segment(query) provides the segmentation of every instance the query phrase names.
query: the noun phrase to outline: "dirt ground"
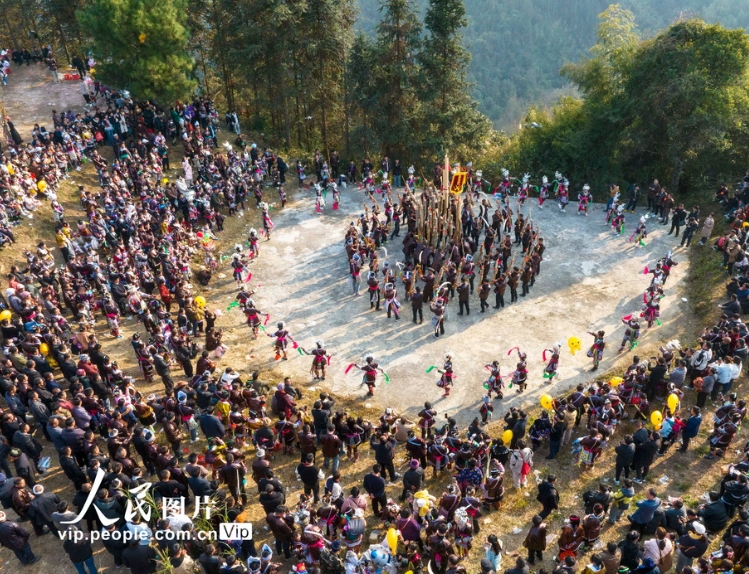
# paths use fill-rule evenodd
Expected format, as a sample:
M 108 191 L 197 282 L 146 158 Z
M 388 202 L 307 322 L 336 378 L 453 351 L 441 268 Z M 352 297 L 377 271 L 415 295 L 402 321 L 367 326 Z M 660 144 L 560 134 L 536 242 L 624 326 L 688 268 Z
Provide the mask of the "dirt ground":
M 529 355 L 529 389 L 520 395 L 509 389 L 494 416 L 501 416 L 509 407 L 536 404 L 541 393 L 557 395 L 579 383 L 592 380 L 591 361 L 584 353 L 593 340 L 588 331 L 606 330 L 608 344 L 600 371 L 631 361 L 631 354 L 616 355 L 624 330 L 621 317 L 641 310 L 642 296 L 651 276 L 643 275 L 645 265 L 651 266 L 677 244 L 665 226 L 651 223 L 652 232 L 644 249 L 627 242 L 634 224 L 629 224 L 624 236 L 615 235 L 605 223 L 603 207 L 596 204 L 588 217 L 578 216 L 571 206 L 565 215 L 553 204 L 542 210 L 526 204 L 522 211 L 539 225 L 547 246 L 539 277 L 528 296 L 498 311 L 479 312 L 478 297 L 472 298 L 470 316 L 458 316 L 457 300 L 450 303 L 445 336 L 434 338 L 427 308 L 424 325 L 413 324 L 410 304 L 402 298 L 402 320 L 388 319 L 384 310 L 371 311 L 365 286 L 360 297 L 354 297 L 342 240 L 347 226 L 362 210 L 363 193 L 350 188 L 342 193 L 342 208 L 335 213 L 329 206 L 323 215 L 315 214 L 313 198 L 303 199 L 299 205 L 274 214 L 276 227 L 270 241 L 262 241 L 259 259 L 252 267 L 252 284 L 260 283 L 255 299 L 260 309 L 271 314 L 268 333 L 277 320 L 283 320 L 295 339 L 309 350 L 319 338 L 334 356 L 324 387 L 344 396 L 365 400 L 366 390 L 355 371 L 344 375 L 346 366 L 371 352 L 391 378 L 390 385 L 380 381 L 374 400 L 366 401 L 374 408 L 388 406 L 414 417 L 425 401 L 431 401 L 440 412 L 449 412 L 466 424 L 477 414 L 487 373 L 483 365 L 499 359 L 503 375 L 512 373 L 518 356 L 507 352 L 516 346 Z M 679 264 L 668 280 L 660 326 L 643 332 L 637 352 L 675 337 L 686 305 L 681 299 L 681 283 L 689 262 L 677 253 Z M 233 332 L 227 333 L 230 350 L 221 362 L 239 364 L 251 354 L 256 357 L 247 367 L 269 366 L 275 363 L 270 340 L 247 341 L 248 329 L 242 325 L 243 314 L 235 308 L 218 323 Z M 452 394 L 445 400 L 436 384 L 437 376 L 424 372 L 431 364 L 441 367 L 444 354 L 451 353 L 457 378 Z M 563 347 L 558 380 L 551 386 L 544 381 L 542 352 L 561 340 Z M 280 371 L 302 382 L 311 381 L 309 358 L 291 352 L 288 361 L 276 363 Z M 380 251 L 381 266 L 387 260 L 392 265 L 403 259 L 400 242 L 397 238 Z M 234 295 L 228 289 L 231 278 L 227 270 L 227 285 L 218 285 L 208 301 L 219 301 L 224 308 Z M 572 356 L 566 342 L 572 335 L 581 338 L 584 350 Z
M 355 299 L 352 293 L 342 241 L 347 224 L 362 211 L 362 193 L 350 189 L 343 192 L 342 210 L 316 215 L 310 192 L 292 193 L 289 208 L 271 212 L 276 225 L 271 241 L 262 241 L 259 260 L 251 266 L 258 308 L 271 314 L 268 330 L 277 320 L 284 320 L 295 339 L 308 348 L 321 338 L 334 358 L 323 388 L 336 392 L 337 407 L 375 420 L 386 405 L 413 417 L 424 401 L 432 400 L 439 411 L 457 415 L 462 427 L 476 415 L 486 372 L 483 365 L 497 358 L 507 375 L 516 360 L 506 352 L 516 345 L 529 354 L 530 388 L 520 396 L 508 391 L 506 400 L 496 402 L 495 421 L 511 406 L 531 405 L 536 416 L 540 393 L 560 394 L 577 383 L 593 380 L 585 350 L 590 343 L 589 330 L 606 329 L 608 344 L 600 374 L 629 362 L 632 354 L 615 356 L 623 332 L 620 317 L 640 310 L 641 295 L 649 281 L 641 272 L 675 245 L 662 226 L 651 224 L 652 233 L 644 249 L 625 242 L 636 222 L 630 213 L 624 239 L 604 227 L 602 207 L 596 205 L 588 218 L 577 216 L 572 206 L 562 215 L 553 204 L 542 211 L 534 206 L 523 209 L 539 224 L 548 247 L 540 276 L 529 297 L 500 311 L 478 312 L 478 299 L 471 300 L 471 316 L 459 317 L 452 302 L 446 336 L 435 339 L 428 324 L 413 325 L 406 301 L 400 323 L 370 309 L 365 295 Z M 245 373 L 261 370 L 263 380 L 276 383 L 286 374 L 307 390 L 320 387 L 308 373 L 310 359 L 291 352 L 289 361 L 274 361 L 270 338 L 253 341 L 239 310 L 226 311 L 236 292 L 227 261 L 204 294 L 211 308 L 224 310 L 218 323 L 231 350 L 220 360 L 221 367 L 231 365 Z M 3 94 L 6 111 L 26 138 L 36 121 L 51 126 L 51 109 L 83 109 L 76 83 L 52 84 L 44 68 L 15 69 Z M 709 424 L 703 424 L 703 431 L 688 455 L 675 454 L 657 459 L 646 486 L 658 486 L 660 496 L 683 496 L 693 506 L 719 479 L 719 465 L 702 459 Z M 565 516 L 582 512 L 581 494 L 601 481 L 610 481 L 613 469 L 613 449 L 607 449 L 594 471 L 580 473 L 566 448 L 554 464 L 544 460 L 546 446 L 536 454 L 535 469 L 540 477 L 551 471 L 559 475 L 561 509 L 548 518 L 550 532 L 557 533 Z M 533 481 L 525 491 L 513 490 L 509 477 L 503 510 L 486 515 L 467 566 L 469 572 L 477 571 L 483 537 L 494 532 L 504 540 L 507 553 L 502 567 L 509 567 L 511 556 L 519 550 L 531 516 L 538 510 Z M 687 261 L 684 251 L 677 251 L 678 265 L 667 285 L 660 327 L 642 334 L 639 355 L 645 356 L 683 331 L 688 304 L 681 300 Z M 343 374 L 346 365 L 371 351 L 391 377 L 391 384 L 380 383 L 375 400 L 366 400 L 359 376 Z M 43 560 L 26 570 L 34 574 L 75 571 L 56 539 L 31 537 L 32 548 Z M 42 208 L 26 226 L 19 246 L 0 254 L 0 273 L 12 262 L 22 262 L 23 244 L 39 238 L 52 239 L 49 212 Z M 136 375 L 129 338 L 138 328 L 134 321 L 125 321 L 123 340 L 113 340 L 104 328 L 98 331 L 106 352 Z M 450 399 L 441 400 L 434 373 L 426 375 L 426 367 L 440 362 L 446 352 L 452 353 L 458 378 Z M 220 242 L 223 254 L 243 242 L 251 225 L 258 227 L 257 212 L 252 208 L 241 218 L 230 219 Z M 72 175 L 59 194 L 72 221 L 81 214 L 74 191 L 78 183 L 96 185 L 90 166 Z M 273 465 L 287 489 L 288 505 L 295 504 L 302 489 L 293 474 L 299 457 L 278 455 Z M 561 339 L 563 344 L 559 381 L 552 386 L 543 384 L 541 352 Z M 44 455 L 53 457 L 53 469 L 40 482 L 69 501 L 73 497 L 71 485 L 61 473 L 51 445 L 45 444 Z M 363 448 L 360 461 L 342 461 L 344 489 L 357 485 L 374 460 Z M 258 547 L 267 539 L 261 506 L 251 498 L 250 509 Z M 97 543 L 94 548 L 97 568 L 102 572 L 115 571 L 110 555 Z M 0 549 L 0 572 L 10 572 L 19 564 L 7 549 Z M 396 240 L 380 252 L 381 261 L 400 261 L 400 246 Z M 584 350 L 571 357 L 565 342 L 571 335 L 582 339 Z M 620 540 L 627 528 L 623 524 L 605 529 L 604 540 Z M 439 497 L 449 477 L 429 481 L 429 491 Z M 493 422 L 488 429 L 493 437 L 502 432 L 501 423 Z M 617 442 L 631 427 L 625 421 L 613 441 Z M 303 404 L 310 407 L 316 393 L 306 391 Z M 399 495 L 400 485 L 387 488 L 390 497 Z M 142 386 L 143 392 L 158 391 L 162 385 Z M 553 568 L 548 551 L 542 566 Z M 197 452 L 205 446 L 202 441 L 192 447 Z M 379 527 L 375 519 L 369 518 L 369 527 Z M 401 471 L 406 462 L 398 455 Z

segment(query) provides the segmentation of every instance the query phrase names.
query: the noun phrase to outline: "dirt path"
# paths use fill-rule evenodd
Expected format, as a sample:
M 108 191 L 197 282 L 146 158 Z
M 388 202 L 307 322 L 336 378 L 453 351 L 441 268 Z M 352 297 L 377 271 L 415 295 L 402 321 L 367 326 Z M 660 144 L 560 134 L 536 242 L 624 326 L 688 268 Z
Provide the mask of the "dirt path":
M 52 110 L 65 111 L 72 109 L 78 113 L 84 112 L 84 100 L 78 89 L 79 81 L 62 81 L 53 84 L 50 72 L 42 64 L 33 64 L 29 66 L 13 66 L 9 79 L 9 86 L 0 87 L 6 112 L 25 141 L 30 141 L 30 135 L 35 123 L 45 126 L 49 132 L 53 132 Z

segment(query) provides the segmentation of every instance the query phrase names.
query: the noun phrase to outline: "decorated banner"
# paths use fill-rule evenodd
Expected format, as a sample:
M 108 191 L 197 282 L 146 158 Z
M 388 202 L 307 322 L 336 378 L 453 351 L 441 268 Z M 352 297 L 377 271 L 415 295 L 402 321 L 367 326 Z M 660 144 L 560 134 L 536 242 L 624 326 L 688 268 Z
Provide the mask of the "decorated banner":
M 450 192 L 454 194 L 461 194 L 467 182 L 468 172 L 455 172 L 452 176 L 450 187 Z

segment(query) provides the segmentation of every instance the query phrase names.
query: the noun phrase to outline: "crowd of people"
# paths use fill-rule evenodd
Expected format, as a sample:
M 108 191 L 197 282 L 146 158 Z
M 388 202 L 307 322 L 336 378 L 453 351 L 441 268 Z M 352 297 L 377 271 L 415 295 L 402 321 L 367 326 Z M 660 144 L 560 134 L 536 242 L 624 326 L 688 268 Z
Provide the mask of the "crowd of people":
M 115 565 L 139 574 L 159 571 L 270 574 L 283 571 L 336 573 L 468 572 L 470 560 L 480 560 L 481 573 L 527 574 L 533 566 L 558 574 L 592 573 L 699 574 L 745 570 L 749 563 L 748 450 L 699 507 L 645 484 L 658 457 L 690 457 L 707 409 L 715 409 L 707 459 L 728 457 L 748 409 L 732 388 L 746 361 L 748 332 L 740 317 L 749 292 L 749 280 L 742 276 L 728 284 L 735 297 L 717 324 L 705 330 L 694 349 L 670 343 L 645 361 L 635 353 L 640 328 L 636 316 L 624 318 L 628 331 L 620 348 L 634 354 L 624 376 L 581 386 L 566 396 L 542 398 L 542 410 L 534 421 L 524 409 L 510 408 L 500 429 L 486 426 L 489 400 L 467 429 L 426 402 L 413 421 L 387 407 L 373 420 L 348 414 L 324 391 L 315 395 L 289 378 L 272 384 L 258 371 L 245 381 L 232 366 L 219 363 L 226 348 L 215 322 L 220 312 L 192 287 L 194 282 L 206 286 L 222 264 L 231 267 L 239 289 L 236 299 L 255 338 L 270 319 L 253 301 L 248 271 L 273 231 L 268 194 L 284 204 L 286 163 L 277 154 L 244 143 L 234 113 L 225 118 L 240 149 L 218 147 L 218 115 L 207 97 L 166 110 L 84 78 L 85 112 L 52 112 L 53 132 L 36 125 L 27 144 L 19 136 L 5 150 L 0 169 L 0 242 L 14 244 L 13 228 L 48 201 L 56 224 L 54 247 L 41 238 L 10 271 L 0 313 L 4 358 L 0 371 L 0 505 L 0 543 L 26 565 L 38 561 L 31 535 L 53 534 L 79 573 L 97 574 L 94 552 L 100 539 Z M 453 213 L 463 240 L 434 247 L 415 235 L 417 204 L 431 201 L 428 192 L 419 197 L 413 171 L 409 169 L 401 191 L 401 166 L 387 158 L 377 190 L 370 161 L 362 166 L 362 188 L 373 208 L 347 229 L 345 243 L 354 293 L 358 293 L 365 260 L 369 305 L 399 320 L 398 272 L 416 322 L 423 322 L 422 305 L 431 306 L 435 337 L 444 334 L 445 310 L 457 291 L 459 313 L 470 313 L 470 295 L 477 290 L 482 313 L 492 290 L 499 309 L 507 285 L 515 302 L 520 281 L 525 296 L 539 273 L 545 247 L 532 223 L 519 212 L 531 195 L 528 178 L 505 180 L 493 189 L 472 172 L 463 210 Z M 608 450 L 616 470 L 594 490 L 582 493 L 580 511 L 553 527 L 546 522 L 560 507 L 560 485 L 553 471 L 544 478 L 533 471 L 535 456 L 557 459 L 568 444 L 581 471 L 592 478 Z M 532 520 L 522 544 L 528 553 L 504 564 L 506 528 L 483 522 L 484 515 L 501 514 L 506 491 L 529 492 L 535 483 L 541 510 Z M 92 163 L 100 187 L 79 189 L 82 217 L 70 222 L 55 194 L 69 173 Z M 251 195 L 264 228 L 222 256 L 220 234 L 227 217 L 243 217 Z M 122 315 L 138 319 L 130 344 L 141 376 L 129 376 L 103 351 L 102 338 L 120 338 Z M 311 357 L 315 380 L 324 381 L 331 356 L 319 340 L 314 349 L 300 348 L 283 322 L 277 322 L 273 337 L 277 359 L 286 358 L 290 346 Z M 670 254 L 655 264 L 642 315 L 651 326 L 673 258 Z M 273 539 L 262 546 L 251 540 L 206 540 L 201 536 L 227 522 L 253 522 L 256 537 Z M 725 197 L 734 229 L 722 246 L 747 241 L 742 195 L 735 203 Z M 404 226 L 402 267 L 379 266 L 377 248 L 399 236 Z M 563 212 L 569 200 L 569 182 L 560 175 L 539 190 L 539 207 L 554 194 Z M 340 158 L 314 158 L 320 188 L 341 180 Z M 661 187 L 650 206 L 666 224 L 673 208 Z M 370 356 L 360 368 L 371 393 L 382 370 Z M 601 542 L 607 524 L 629 523 L 621 542 Z M 589 353 L 596 368 L 605 348 L 604 333 L 596 331 Z M 505 384 L 493 363 L 486 390 L 500 397 Z M 147 516 L 133 507 L 146 488 L 153 498 L 153 512 Z M 512 381 L 522 392 L 527 359 L 518 348 L 519 362 Z M 182 159 L 177 179 L 170 174 L 169 154 L 179 143 Z M 453 379 L 450 355 L 439 370 L 447 395 Z M 554 347 L 544 372 L 553 378 L 561 349 Z M 589 214 L 590 189 L 582 189 L 577 212 Z M 360 477 L 345 473 L 363 458 L 372 463 Z M 606 215 L 621 215 L 614 185 Z M 303 493 L 282 478 L 290 464 Z M 50 488 L 58 467 L 70 486 Z M 556 561 L 543 560 L 557 532 Z M 512 249 L 522 250 L 523 265 L 513 265 Z M 706 553 L 715 537 L 723 542 L 718 553 Z M 151 392 L 158 376 L 164 391 Z M 636 192 L 625 210 L 636 210 Z M 492 195 L 500 202 L 490 216 Z M 354 168 L 348 183 L 359 180 Z

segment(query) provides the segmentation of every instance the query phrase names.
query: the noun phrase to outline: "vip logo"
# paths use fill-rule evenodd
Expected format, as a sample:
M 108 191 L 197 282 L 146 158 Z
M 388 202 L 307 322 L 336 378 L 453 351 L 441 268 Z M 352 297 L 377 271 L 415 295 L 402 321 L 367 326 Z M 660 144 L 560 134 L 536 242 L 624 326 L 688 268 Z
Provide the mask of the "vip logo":
M 219 540 L 225 541 L 252 540 L 252 523 L 221 523 L 219 526 Z

